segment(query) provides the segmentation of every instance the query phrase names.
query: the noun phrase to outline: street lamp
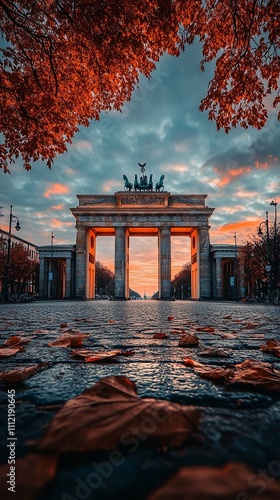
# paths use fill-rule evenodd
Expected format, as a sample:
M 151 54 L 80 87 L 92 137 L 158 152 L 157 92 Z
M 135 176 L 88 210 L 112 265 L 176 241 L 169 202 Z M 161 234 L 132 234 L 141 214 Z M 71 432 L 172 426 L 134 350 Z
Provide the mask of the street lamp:
M 11 230 L 12 222 L 16 221 L 16 223 L 15 228 L 18 232 L 21 228 L 18 217 L 13 214 L 12 211 L 13 206 L 11 204 L 10 207 L 9 228 L 8 238 L 7 257 L 6 267 L 5 282 L 5 290 L 4 292 L 5 302 L 8 302 L 9 298 L 10 275 L 10 259 L 11 239 Z
M 237 251 L 237 240 L 236 231 L 234 234 L 234 287 L 235 297 L 235 301 L 238 301 L 238 288 L 237 279 L 238 270 Z
M 271 289 L 271 279 L 270 275 L 271 269 L 270 252 L 269 233 L 268 211 L 266 211 L 266 220 L 260 223 L 259 227 L 257 232 L 258 236 L 262 236 L 263 232 L 261 226 L 265 224 L 266 230 L 267 250 L 267 264 L 266 268 L 268 283 L 268 296 L 270 301 Z
M 273 201 L 271 201 L 270 206 L 274 206 L 275 211 L 274 218 L 274 237 L 276 242 L 277 230 L 277 204 L 276 199 Z

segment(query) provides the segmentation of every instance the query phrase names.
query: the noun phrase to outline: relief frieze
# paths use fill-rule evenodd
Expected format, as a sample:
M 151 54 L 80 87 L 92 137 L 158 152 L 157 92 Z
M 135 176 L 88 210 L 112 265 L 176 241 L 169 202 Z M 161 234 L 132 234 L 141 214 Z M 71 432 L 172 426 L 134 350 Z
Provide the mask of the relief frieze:
M 140 206 L 154 205 L 157 206 L 167 206 L 166 199 L 167 201 L 166 194 L 157 194 L 145 195 L 138 193 L 136 194 L 124 194 L 118 195 L 118 205 L 127 206 L 127 205 Z

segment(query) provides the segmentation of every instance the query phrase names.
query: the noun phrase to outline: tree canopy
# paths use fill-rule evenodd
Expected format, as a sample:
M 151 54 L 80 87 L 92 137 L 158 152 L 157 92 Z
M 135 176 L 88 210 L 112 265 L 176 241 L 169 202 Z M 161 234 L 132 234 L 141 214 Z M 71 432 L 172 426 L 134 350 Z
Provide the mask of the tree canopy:
M 215 120 L 218 128 L 222 128 L 227 132 L 238 124 L 245 128 L 249 126 L 261 128 L 265 125 L 271 104 L 276 108 L 279 103 L 278 77 L 280 72 L 279 45 L 280 10 L 279 0 L 135 0 L 131 3 L 120 0 L 99 1 L 77 0 L 0 0 L 0 19 L 3 45 L 0 51 L 1 124 L 0 165 L 4 172 L 9 172 L 11 163 L 19 156 L 23 157 L 24 168 L 30 170 L 32 162 L 41 159 L 50 167 L 57 154 L 65 152 L 79 126 L 88 126 L 91 120 L 98 120 L 101 112 L 114 109 L 120 110 L 123 104 L 130 99 L 132 92 L 139 82 L 140 73 L 148 77 L 155 68 L 155 64 L 165 52 L 176 56 L 197 38 L 201 41 L 202 53 L 201 69 L 208 62 L 215 60 L 215 73 L 209 85 L 208 92 L 198 108 L 202 111 L 208 111 L 210 120 Z M 266 99 L 272 93 L 272 100 Z

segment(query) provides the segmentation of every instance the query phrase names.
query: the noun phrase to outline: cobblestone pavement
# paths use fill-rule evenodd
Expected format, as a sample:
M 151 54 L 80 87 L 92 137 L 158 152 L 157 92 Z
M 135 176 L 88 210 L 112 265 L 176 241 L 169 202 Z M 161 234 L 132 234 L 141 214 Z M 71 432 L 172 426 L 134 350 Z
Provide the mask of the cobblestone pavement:
M 34 448 L 36 440 L 40 439 L 56 411 L 64 402 L 76 396 L 103 377 L 110 375 L 125 375 L 135 382 L 140 396 L 160 398 L 201 407 L 200 440 L 164 454 L 154 449 L 139 449 L 133 453 L 127 451 L 124 463 L 119 466 L 92 491 L 85 489 L 82 497 L 77 494 L 77 477 L 86 484 L 86 478 L 92 468 L 91 460 L 104 462 L 107 454 L 94 454 L 85 460 L 68 458 L 61 463 L 54 482 L 39 495 L 41 500 L 76 499 L 146 498 L 149 493 L 182 465 L 208 464 L 218 465 L 233 461 L 245 463 L 253 467 L 260 482 L 265 483 L 280 477 L 280 434 L 279 430 L 280 394 L 251 389 L 225 387 L 202 378 L 181 362 L 185 356 L 200 362 L 220 366 L 238 363 L 250 358 L 271 363 L 275 369 L 280 369 L 280 359 L 259 349 L 259 345 L 269 338 L 280 339 L 280 310 L 279 306 L 242 303 L 135 301 L 124 302 L 96 301 L 54 302 L 0 305 L 0 344 L 11 336 L 24 333 L 29 340 L 25 351 L 1 360 L 0 372 L 44 362 L 49 362 L 47 367 L 16 387 L 16 412 L 17 458 L 24 456 Z M 62 334 L 62 323 L 91 336 L 83 341 L 83 348 L 98 350 L 133 350 L 135 355 L 127 357 L 119 357 L 116 363 L 89 364 L 72 356 L 69 348 L 52 348 L 46 345 Z M 1 464 L 7 462 L 6 436 L 7 422 L 7 385 L 0 381 L 1 425 Z M 232 355 L 228 358 L 202 358 L 199 354 L 201 347 L 232 348 Z M 199 347 L 178 347 L 180 335 L 172 332 L 183 328 L 188 333 L 196 333 L 199 338 Z M 214 327 L 214 332 L 199 332 L 195 329 L 202 326 Z M 156 339 L 152 336 L 160 331 L 169 335 L 164 339 Z M 265 490 L 259 487 L 259 499 L 265 499 Z

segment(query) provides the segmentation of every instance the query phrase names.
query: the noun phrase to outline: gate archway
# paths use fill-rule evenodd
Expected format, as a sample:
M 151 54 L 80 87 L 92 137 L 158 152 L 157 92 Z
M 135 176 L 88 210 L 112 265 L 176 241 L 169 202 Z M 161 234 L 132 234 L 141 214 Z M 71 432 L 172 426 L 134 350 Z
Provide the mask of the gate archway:
M 96 238 L 100 235 L 113 235 L 115 239 L 114 264 L 115 272 L 115 298 L 120 300 L 129 299 L 129 239 L 135 235 L 148 236 L 155 235 L 158 239 L 158 284 L 159 298 L 165 300 L 171 299 L 172 295 L 171 284 L 171 236 L 178 234 L 191 238 L 191 281 L 192 299 L 211 299 L 211 276 L 209 226 L 209 219 L 215 209 L 206 206 L 205 201 L 208 195 L 172 195 L 167 191 L 155 192 L 142 192 L 120 191 L 112 195 L 77 195 L 80 204 L 71 210 L 76 220 L 76 259 L 75 292 L 76 297 L 91 299 L 95 298 L 95 270 Z

